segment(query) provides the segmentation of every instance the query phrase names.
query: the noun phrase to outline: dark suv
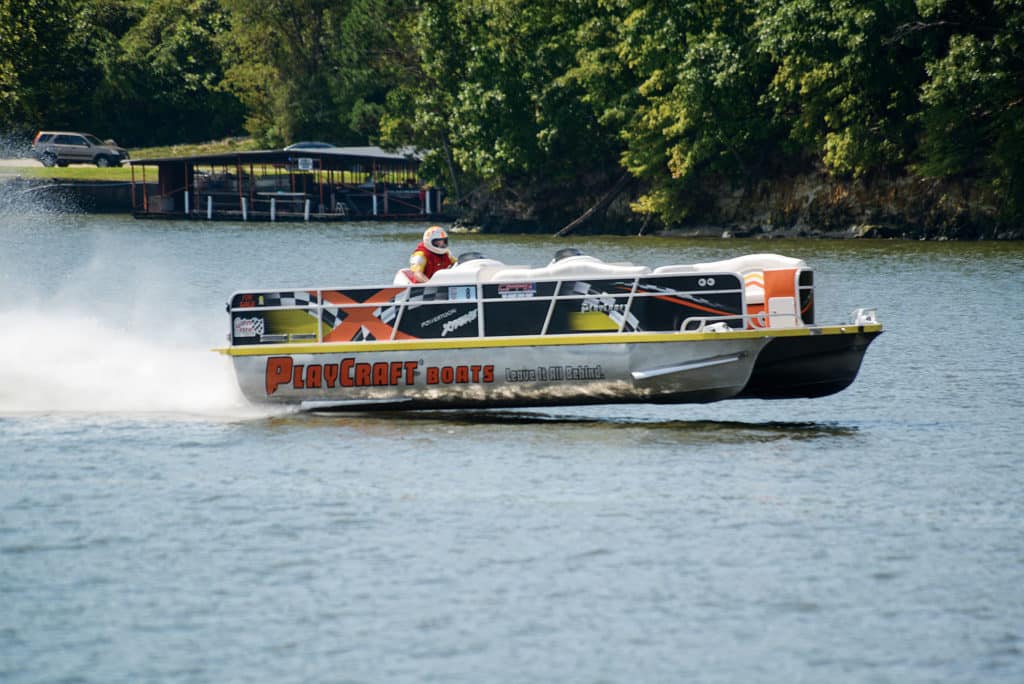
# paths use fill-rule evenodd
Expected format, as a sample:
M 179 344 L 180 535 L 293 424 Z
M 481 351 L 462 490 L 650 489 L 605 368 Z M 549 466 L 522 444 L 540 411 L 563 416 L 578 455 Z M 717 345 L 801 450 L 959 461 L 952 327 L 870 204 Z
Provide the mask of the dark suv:
M 128 152 L 113 141 L 101 141 L 93 135 L 85 133 L 54 131 L 41 131 L 35 136 L 32 146 L 32 155 L 45 166 L 50 167 L 55 165 L 63 167 L 71 163 L 93 163 L 100 167 L 118 166 L 129 157 Z

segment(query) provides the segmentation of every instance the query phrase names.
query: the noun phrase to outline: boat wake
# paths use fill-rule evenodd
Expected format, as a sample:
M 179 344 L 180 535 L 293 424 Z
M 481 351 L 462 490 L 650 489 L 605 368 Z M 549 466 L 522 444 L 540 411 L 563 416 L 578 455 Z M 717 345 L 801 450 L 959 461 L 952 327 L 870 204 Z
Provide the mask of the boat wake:
M 0 365 L 0 414 L 45 412 L 184 414 L 195 416 L 253 417 L 269 415 L 267 410 L 254 408 L 243 398 L 235 383 L 230 362 L 200 345 L 175 338 L 174 332 L 155 339 L 144 337 L 96 316 L 73 311 L 0 310 L 0 345 L 6 358 Z
M 637 404 L 644 410 L 625 416 L 621 406 L 610 412 L 600 407 L 581 407 L 578 412 L 566 412 L 556 409 L 499 409 L 350 412 L 336 411 L 305 411 L 297 413 L 295 417 L 310 416 L 318 420 L 332 420 L 339 424 L 399 419 L 405 422 L 415 421 L 444 423 L 454 425 L 546 426 L 620 428 L 625 429 L 642 428 L 648 432 L 659 431 L 685 433 L 692 438 L 703 436 L 716 440 L 727 439 L 731 436 L 741 436 L 744 441 L 770 442 L 781 439 L 856 436 L 859 431 L 858 427 L 834 422 L 793 421 L 775 420 L 764 421 L 712 420 L 701 418 L 667 418 L 664 411 Z

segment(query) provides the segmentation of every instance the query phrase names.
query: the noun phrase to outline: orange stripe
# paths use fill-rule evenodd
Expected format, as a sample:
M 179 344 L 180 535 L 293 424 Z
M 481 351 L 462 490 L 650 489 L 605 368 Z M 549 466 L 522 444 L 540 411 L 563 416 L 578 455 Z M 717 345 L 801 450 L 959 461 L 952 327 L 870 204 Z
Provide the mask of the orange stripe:
M 665 295 L 655 295 L 654 298 L 695 309 L 724 316 L 733 316 L 737 313 L 722 310 L 718 310 L 713 308 L 698 304 L 691 301 Z

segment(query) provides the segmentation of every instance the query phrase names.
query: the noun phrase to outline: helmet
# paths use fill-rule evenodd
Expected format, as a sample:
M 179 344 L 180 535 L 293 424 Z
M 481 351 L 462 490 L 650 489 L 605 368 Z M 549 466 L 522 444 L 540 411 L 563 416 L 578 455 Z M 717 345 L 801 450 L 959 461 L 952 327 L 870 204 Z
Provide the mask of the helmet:
M 449 252 L 447 232 L 439 226 L 431 226 L 423 233 L 423 243 L 426 248 L 437 254 L 445 254 Z

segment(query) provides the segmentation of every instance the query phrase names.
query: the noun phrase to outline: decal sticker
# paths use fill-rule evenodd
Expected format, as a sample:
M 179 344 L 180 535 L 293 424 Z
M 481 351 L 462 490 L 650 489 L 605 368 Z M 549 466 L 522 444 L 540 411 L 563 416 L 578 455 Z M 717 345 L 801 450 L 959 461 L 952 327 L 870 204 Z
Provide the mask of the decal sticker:
M 426 382 L 429 385 L 444 384 L 493 383 L 494 377 L 494 365 L 459 365 L 456 366 L 427 367 L 425 372 Z
M 599 312 L 606 313 L 617 312 L 624 313 L 627 309 L 626 303 L 617 303 L 613 297 L 607 296 L 605 297 L 592 297 L 582 300 L 581 309 L 582 312 Z
M 421 323 L 421 327 L 425 328 L 439 322 L 456 314 L 458 310 L 453 308 L 426 320 Z
M 477 309 L 473 309 L 468 312 L 454 319 L 445 322 L 440 336 L 445 337 L 450 333 L 467 325 L 477 320 L 478 316 L 478 312 Z
M 476 300 L 476 287 L 472 285 L 468 285 L 466 286 L 454 286 L 448 288 L 448 300 Z
M 265 331 L 265 324 L 264 319 L 257 317 L 248 318 L 236 317 L 233 322 L 233 336 L 237 338 L 259 337 L 263 335 Z
M 325 302 L 338 306 L 338 313 L 333 330 L 323 338 L 325 342 L 348 341 L 367 339 L 386 340 L 393 339 L 415 339 L 413 336 L 396 331 L 379 317 L 385 306 L 391 305 L 395 296 L 406 291 L 402 288 L 387 288 L 377 292 L 362 301 L 358 301 L 340 292 L 334 291 L 323 292 L 322 296 Z M 376 307 L 370 305 L 381 305 Z
M 509 284 L 498 284 L 498 293 L 500 297 L 505 299 L 514 298 L 527 298 L 535 296 L 536 292 L 536 287 L 534 283 L 513 283 Z
M 267 358 L 265 373 L 265 390 L 268 397 L 282 387 L 317 390 L 327 388 L 398 386 L 414 386 L 418 376 L 422 376 L 426 385 L 479 384 L 489 384 L 494 382 L 494 365 L 471 365 L 427 366 L 420 372 L 422 361 L 360 362 L 352 357 L 346 357 L 335 363 L 315 364 L 296 364 L 290 355 Z
M 593 366 L 581 365 L 568 365 L 564 367 L 566 380 L 598 380 L 605 379 L 605 373 L 600 365 Z
M 586 380 L 605 380 L 606 375 L 601 365 L 590 366 L 586 365 L 567 365 L 563 366 L 542 366 L 534 368 L 505 368 L 505 382 L 556 382 Z
M 314 389 L 340 387 L 384 386 L 413 385 L 419 363 L 414 361 L 402 362 L 358 362 L 353 358 L 344 358 L 339 363 L 321 364 L 295 364 L 292 356 L 268 357 L 265 374 L 265 387 L 267 395 L 271 395 L 282 385 L 290 385 L 296 389 Z

